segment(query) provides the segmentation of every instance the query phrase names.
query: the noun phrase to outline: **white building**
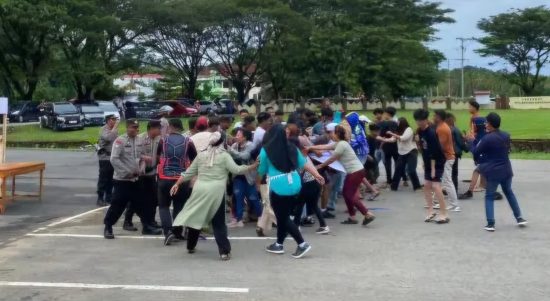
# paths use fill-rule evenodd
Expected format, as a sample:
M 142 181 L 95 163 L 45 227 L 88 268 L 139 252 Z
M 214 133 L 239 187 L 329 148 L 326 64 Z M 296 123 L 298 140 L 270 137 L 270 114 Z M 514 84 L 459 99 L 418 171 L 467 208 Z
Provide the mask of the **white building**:
M 117 87 L 123 89 L 126 95 L 135 95 L 144 94 L 146 98 L 154 95 L 154 85 L 159 82 L 159 80 L 163 78 L 163 76 L 159 74 L 126 74 L 114 80 L 113 84 Z

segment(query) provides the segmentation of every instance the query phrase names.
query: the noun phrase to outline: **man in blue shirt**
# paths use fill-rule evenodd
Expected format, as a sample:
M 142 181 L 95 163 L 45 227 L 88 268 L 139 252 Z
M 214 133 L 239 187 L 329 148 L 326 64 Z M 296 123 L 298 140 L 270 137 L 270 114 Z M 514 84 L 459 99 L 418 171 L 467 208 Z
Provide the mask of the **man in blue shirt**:
M 522 218 L 520 207 L 511 186 L 513 174 L 511 163 L 509 159 L 510 147 L 510 134 L 499 130 L 501 122 L 500 116 L 495 113 L 490 113 L 486 118 L 486 133 L 476 145 L 474 135 L 469 135 L 467 138 L 470 144 L 470 149 L 474 157 L 480 158 L 478 168 L 479 173 L 486 178 L 487 183 L 485 197 L 485 204 L 487 223 L 485 230 L 492 232 L 495 231 L 494 203 L 496 188 L 500 185 L 508 201 L 518 225 L 523 228 L 528 222 Z

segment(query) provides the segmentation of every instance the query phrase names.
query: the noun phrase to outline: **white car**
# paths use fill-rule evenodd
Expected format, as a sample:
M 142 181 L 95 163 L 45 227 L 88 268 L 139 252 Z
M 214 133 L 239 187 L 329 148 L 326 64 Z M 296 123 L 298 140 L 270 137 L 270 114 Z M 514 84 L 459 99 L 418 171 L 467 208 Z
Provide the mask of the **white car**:
M 118 109 L 112 102 L 106 101 L 97 101 L 97 103 L 99 107 L 104 113 L 104 117 L 108 116 L 109 115 L 115 115 L 119 120 L 120 118 L 120 114 Z

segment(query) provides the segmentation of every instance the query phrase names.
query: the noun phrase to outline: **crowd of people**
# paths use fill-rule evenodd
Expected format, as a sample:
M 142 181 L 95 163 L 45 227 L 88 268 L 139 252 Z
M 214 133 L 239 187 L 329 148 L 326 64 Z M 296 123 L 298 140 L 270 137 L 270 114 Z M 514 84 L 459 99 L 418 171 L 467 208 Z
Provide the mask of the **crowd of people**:
M 243 108 L 239 113 L 239 121 L 234 124 L 231 117 L 204 116 L 190 119 L 187 133 L 180 119 L 148 120 L 146 132 L 139 134 L 139 121 L 126 119 L 126 134 L 118 135 L 119 122 L 115 116 L 108 116 L 106 124 L 101 131 L 98 154 L 99 161 L 98 206 L 109 206 L 104 219 L 104 238 L 114 239 L 113 227 L 124 213 L 123 230 L 138 231 L 132 221 L 134 213 L 140 218 L 144 235 L 164 235 L 164 244 L 168 246 L 179 240 L 186 240 L 188 253 L 194 253 L 202 232 L 206 229 L 214 234 L 221 260 L 230 260 L 231 245 L 228 239 L 228 228 L 243 228 L 246 222 L 256 222 L 256 235 L 263 236 L 276 226 L 276 241 L 265 248 L 268 253 L 283 254 L 285 238 L 290 235 L 298 246 L 292 257 L 300 258 L 310 251 L 311 246 L 302 235 L 301 228 L 319 224 L 316 234 L 326 234 L 331 231 L 326 220 L 336 218 L 336 203 L 342 194 L 348 216 L 340 224 L 366 226 L 376 219 L 363 200 L 375 201 L 384 189 L 395 191 L 402 187 L 424 192 L 426 214 L 425 223 L 446 224 L 450 222 L 450 212 L 461 212 L 460 200 L 472 198 L 475 191 L 485 190 L 486 231 L 495 231 L 494 200 L 503 197 L 495 191 L 501 186 L 519 226 L 527 225 L 511 187 L 513 174 L 509 158 L 510 135 L 500 130 L 499 114 L 491 113 L 485 117 L 479 116 L 479 103 L 470 101 L 471 127 L 463 133 L 457 128 L 454 115 L 443 110 L 436 110 L 431 119 L 429 110 L 419 109 L 414 112 L 414 125 L 404 117 L 398 117 L 396 108 L 375 109 L 370 117 L 351 112 L 333 111 L 330 100 L 326 99 L 321 102 L 320 114 L 306 109 L 298 109 L 285 119 L 285 113 L 269 107 L 255 117 Z M 476 166 L 469 189 L 461 195 L 458 191 L 458 165 L 463 152 L 471 151 Z M 419 152 L 423 161 L 424 179 L 422 184 L 417 172 Z M 380 180 L 380 162 L 385 169 L 386 179 Z M 230 212 L 230 221 L 226 222 L 226 213 Z M 157 208 L 160 223 L 156 222 Z M 356 217 L 358 211 L 363 219 Z

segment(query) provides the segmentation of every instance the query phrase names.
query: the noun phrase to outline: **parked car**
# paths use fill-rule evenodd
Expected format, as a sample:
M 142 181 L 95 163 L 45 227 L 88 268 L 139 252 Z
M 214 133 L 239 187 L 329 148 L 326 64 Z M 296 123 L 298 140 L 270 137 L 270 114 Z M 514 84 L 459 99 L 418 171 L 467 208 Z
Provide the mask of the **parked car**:
M 120 119 L 120 115 L 119 110 L 114 104 L 113 102 L 107 101 L 96 101 L 96 103 L 98 106 L 103 112 L 103 114 L 104 118 L 109 115 L 114 115 L 119 119 Z
M 39 121 L 40 111 L 37 104 L 30 101 L 23 101 L 17 103 L 10 108 L 9 113 L 9 122 L 18 122 Z
M 157 102 L 153 102 L 158 105 L 158 108 L 153 112 L 153 116 L 151 117 L 158 117 L 158 110 L 163 106 L 167 105 L 173 108 L 174 110 L 170 113 L 169 117 L 175 117 L 173 118 L 182 117 L 187 117 L 198 114 L 198 110 L 192 107 L 189 107 L 180 103 L 179 101 L 161 101 Z
M 104 112 L 98 105 L 92 105 L 78 105 L 77 108 L 81 116 L 81 120 L 84 126 L 101 126 L 105 123 L 105 119 Z
M 77 109 L 74 105 L 68 102 L 56 102 L 54 103 L 46 103 L 41 105 L 41 109 L 40 126 L 43 128 L 52 128 L 53 130 L 72 129 L 82 130 L 84 127 L 83 123 L 82 123 L 80 114 Z

